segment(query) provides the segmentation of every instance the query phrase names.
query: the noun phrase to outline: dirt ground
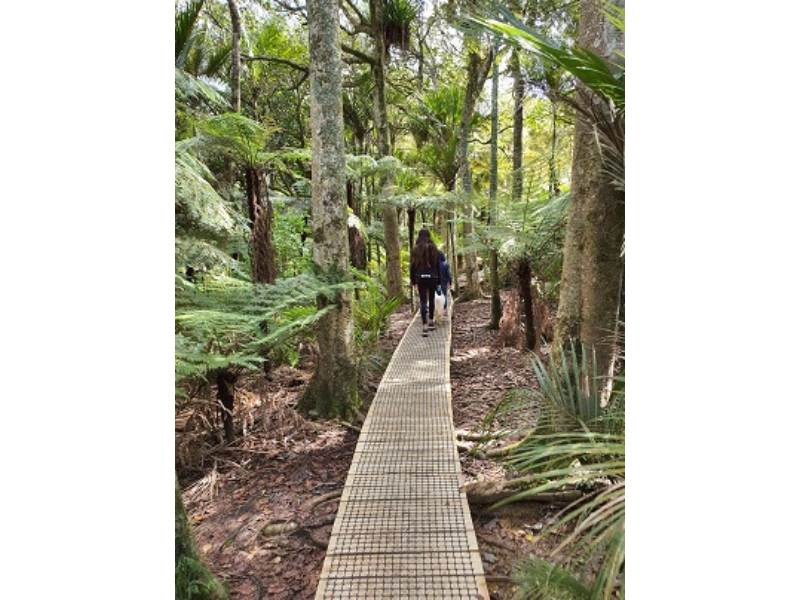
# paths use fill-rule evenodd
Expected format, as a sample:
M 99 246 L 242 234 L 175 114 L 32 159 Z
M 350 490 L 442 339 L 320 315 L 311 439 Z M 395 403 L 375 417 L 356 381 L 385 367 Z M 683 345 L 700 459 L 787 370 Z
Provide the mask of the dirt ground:
M 451 381 L 453 393 L 454 424 L 456 429 L 478 432 L 525 428 L 531 422 L 534 414 L 532 400 L 517 404 L 511 412 L 498 411 L 496 418 L 489 424 L 484 419 L 511 394 L 524 397 L 536 384 L 531 364 L 532 354 L 515 348 L 501 348 L 496 331 L 489 331 L 486 327 L 490 314 L 490 302 L 487 298 L 455 304 L 453 327 L 453 354 L 451 360 Z M 492 514 L 472 506 L 473 520 L 491 597 L 498 600 L 511 598 L 515 589 L 509 580 L 515 565 L 521 558 L 532 554 L 543 556 L 552 545 L 552 540 L 540 540 L 539 535 L 548 520 L 558 511 L 558 507 L 542 504 L 516 505 Z M 495 460 L 476 458 L 462 451 L 462 471 L 466 482 L 482 479 L 501 479 L 507 476 L 504 467 Z M 512 291 L 506 289 L 501 295 L 504 302 Z
M 231 600 L 313 599 L 339 497 L 325 501 L 328 494 L 342 489 L 357 441 L 358 433 L 337 422 L 307 420 L 293 409 L 313 371 L 313 360 L 307 359 L 295 368 L 280 366 L 271 375 L 271 382 L 260 375 L 245 382 L 237 393 L 237 422 L 260 419 L 233 448 L 213 452 L 205 461 L 204 470 L 188 469 L 181 479 L 184 500 L 200 554 L 212 570 L 229 584 Z M 409 309 L 404 307 L 390 317 L 389 327 L 378 343 L 379 369 L 371 371 L 361 391 L 368 402 L 374 394 L 388 360 L 410 321 Z M 176 452 L 180 454 L 182 436 L 179 432 Z
M 343 486 L 359 433 L 338 422 L 307 420 L 293 409 L 313 371 L 313 359 L 309 356 L 295 368 L 280 366 L 267 379 L 260 374 L 240 383 L 237 399 L 237 422 L 246 422 L 248 431 L 231 447 L 218 448 L 185 461 L 195 466 L 178 469 L 184 498 L 200 554 L 213 571 L 228 583 L 233 600 L 313 599 L 338 501 L 334 494 Z M 514 348 L 499 348 L 497 333 L 486 330 L 490 301 L 482 299 L 455 305 L 451 367 L 455 428 L 474 431 L 516 428 L 530 419 L 531 409 L 516 409 L 512 414 L 501 414 L 490 424 L 484 424 L 484 416 L 514 390 L 530 388 L 534 380 L 529 354 Z M 548 542 L 540 543 L 536 537 L 556 508 L 544 505 L 528 505 L 493 514 L 473 509 L 473 517 L 492 599 L 510 598 L 513 591 L 508 579 L 518 558 L 545 550 Z M 391 316 L 388 329 L 379 342 L 379 363 L 366 380 L 361 393 L 371 400 L 390 356 L 411 319 L 407 305 Z M 461 453 L 465 480 L 505 477 L 504 469 L 499 463 Z M 176 455 L 186 456 L 187 448 L 200 446 L 190 424 L 196 416 L 177 415 Z

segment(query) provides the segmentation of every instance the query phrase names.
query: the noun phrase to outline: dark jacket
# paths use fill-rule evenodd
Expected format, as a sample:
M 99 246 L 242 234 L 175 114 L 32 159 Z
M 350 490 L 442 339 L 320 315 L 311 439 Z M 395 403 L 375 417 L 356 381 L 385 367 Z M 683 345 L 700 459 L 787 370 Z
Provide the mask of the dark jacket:
M 414 285 L 424 284 L 435 285 L 439 283 L 440 273 L 440 263 L 432 268 L 418 269 L 416 270 L 412 262 L 410 269 L 410 274 L 411 284 Z
M 443 289 L 448 289 L 452 282 L 452 278 L 451 274 L 450 267 L 443 252 L 439 250 L 439 283 Z

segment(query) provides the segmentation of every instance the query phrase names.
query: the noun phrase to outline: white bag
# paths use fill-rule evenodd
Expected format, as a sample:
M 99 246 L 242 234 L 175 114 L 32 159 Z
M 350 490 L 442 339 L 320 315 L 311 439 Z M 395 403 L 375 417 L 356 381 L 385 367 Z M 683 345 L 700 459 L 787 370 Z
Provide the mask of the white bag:
M 439 320 L 443 315 L 444 308 L 445 304 L 445 298 L 444 294 L 447 293 L 443 291 L 443 294 L 435 294 L 435 303 L 434 316 L 436 320 Z

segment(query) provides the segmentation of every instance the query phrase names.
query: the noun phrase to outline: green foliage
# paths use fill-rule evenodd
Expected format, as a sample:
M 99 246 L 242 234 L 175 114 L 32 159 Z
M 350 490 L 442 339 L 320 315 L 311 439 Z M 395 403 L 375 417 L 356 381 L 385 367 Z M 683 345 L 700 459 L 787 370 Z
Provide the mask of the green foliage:
M 192 153 L 193 140 L 176 143 L 175 171 L 176 235 L 191 235 L 198 238 L 224 241 L 246 234 L 246 226 L 233 206 L 221 197 L 213 185 L 216 181 L 206 164 Z
M 358 348 L 365 349 L 374 345 L 381 333 L 385 328 L 389 317 L 402 302 L 402 298 L 392 298 L 387 300 L 387 294 L 386 289 L 382 282 L 384 277 L 373 277 L 354 269 L 352 274 L 359 284 L 359 297 L 354 303 L 353 309 L 354 325 L 354 338 Z
M 579 352 L 570 340 L 570 346 L 551 359 L 546 366 L 537 355 L 533 360 L 533 368 L 539 387 L 534 392 L 534 397 L 540 401 L 540 411 L 537 426 L 539 430 L 550 431 L 566 431 L 576 429 L 590 429 L 594 430 L 606 423 L 602 418 L 602 391 L 598 385 L 602 379 L 597 376 L 594 354 L 583 347 Z
M 408 48 L 410 28 L 417 16 L 419 9 L 418 3 L 413 0 L 385 0 L 383 16 L 384 36 L 386 42 L 387 52 L 390 46 L 395 45 L 404 50 Z
M 227 600 L 228 594 L 224 585 L 218 580 L 213 575 L 198 557 L 190 527 L 182 501 L 179 488 L 176 480 L 175 493 L 175 600 Z
M 204 0 L 191 0 L 182 8 L 176 8 L 175 17 L 175 55 L 176 67 L 184 63 L 189 50 L 190 50 L 195 39 L 194 28 L 204 4 Z
M 427 168 L 447 190 L 454 189 L 458 168 L 457 146 L 462 107 L 464 102 L 464 94 L 461 85 L 453 84 L 440 86 L 429 91 L 421 97 L 414 112 L 406 112 L 407 125 L 416 142 L 417 149 L 416 160 Z
M 461 250 L 485 251 L 495 247 L 504 263 L 511 265 L 516 259 L 525 258 L 530 261 L 533 271 L 541 281 L 559 281 L 563 256 L 563 244 L 566 228 L 566 221 L 569 203 L 569 193 L 551 197 L 544 189 L 538 196 L 531 201 L 507 206 L 501 212 L 501 216 L 497 225 L 476 224 L 473 235 L 466 240 Z
M 565 569 L 538 558 L 529 558 L 517 565 L 514 574 L 514 579 L 519 587 L 516 597 L 522 600 L 590 600 L 591 596 L 589 588 L 571 573 Z
M 499 7 L 498 12 L 502 20 L 472 16 L 468 21 L 504 37 L 510 43 L 522 46 L 542 59 L 557 65 L 573 75 L 587 87 L 602 97 L 617 109 L 624 112 L 625 97 L 624 92 L 624 70 L 617 65 L 612 65 L 596 54 L 579 46 L 568 47 L 556 44 L 527 26 L 509 11 Z M 624 20 L 624 9 L 620 8 L 621 13 Z
M 535 431 L 514 448 L 508 458 L 508 464 L 526 478 L 523 490 L 497 504 L 519 501 L 541 493 L 576 487 L 585 491 L 585 495 L 564 509 L 544 533 L 567 529 L 571 531 L 552 553 L 558 564 L 598 566 L 588 594 L 563 597 L 611 599 L 623 573 L 624 563 L 625 475 L 624 410 L 624 376 L 607 405 L 603 405 L 598 375 L 589 351 L 573 347 L 563 349 L 560 360 L 545 367 L 537 357 L 534 361 L 534 371 L 539 385 L 534 394 L 540 408 Z M 545 582 L 558 588 L 574 586 L 571 593 L 578 593 L 582 585 L 564 570 L 536 561 L 524 564 L 518 576 L 522 586 L 532 594 L 533 584 Z M 549 597 L 526 594 L 527 598 Z
M 304 218 L 304 212 L 292 206 L 288 203 L 272 197 L 274 207 L 273 242 L 278 260 L 278 269 L 281 277 L 294 276 L 310 270 L 312 266 L 312 254 L 310 229 Z M 305 244 L 301 240 L 301 236 L 305 231 L 306 237 Z
M 258 167 L 269 161 L 274 156 L 265 150 L 268 139 L 274 129 L 266 127 L 239 113 L 230 112 L 208 118 L 199 124 L 200 140 L 207 146 L 219 151 L 236 162 L 251 167 Z
M 205 378 L 216 369 L 227 367 L 250 369 L 258 368 L 265 358 L 265 353 L 311 327 L 335 305 L 331 304 L 321 310 L 316 308 L 317 297 L 323 297 L 334 303 L 338 292 L 354 287 L 352 282 L 327 280 L 310 274 L 303 274 L 296 277 L 280 279 L 274 284 L 254 284 L 246 279 L 226 276 L 208 277 L 195 284 L 180 277 L 176 278 L 176 379 L 178 383 L 189 378 Z
M 180 104 L 202 104 L 211 109 L 221 110 L 227 106 L 227 101 L 216 88 L 209 83 L 197 77 L 192 76 L 180 68 L 175 68 L 175 81 L 176 101 Z
M 198 20 L 204 5 L 204 0 L 191 0 L 182 7 L 177 7 L 175 15 L 175 71 L 176 115 L 179 121 L 188 117 L 187 113 L 192 106 L 213 110 L 224 110 L 228 102 L 209 78 L 217 74 L 226 60 L 230 52 L 230 46 L 215 47 L 209 44 L 203 31 L 197 31 Z
M 497 11 L 500 19 L 473 16 L 468 18 L 468 23 L 502 36 L 509 42 L 527 49 L 541 59 L 557 66 L 571 74 L 603 101 L 604 106 L 599 108 L 593 103 L 574 100 L 562 95 L 561 99 L 567 101 L 578 111 L 585 115 L 594 125 L 606 172 L 611 182 L 619 189 L 624 191 L 625 71 L 623 53 L 617 53 L 620 62 L 610 62 L 595 53 L 576 45 L 570 46 L 557 44 L 527 26 L 506 9 L 500 7 Z M 605 16 L 616 26 L 624 32 L 624 8 L 608 3 Z
M 213 575 L 204 564 L 197 559 L 184 556 L 177 560 L 175 567 L 175 600 L 226 600 L 228 596 L 226 589 Z

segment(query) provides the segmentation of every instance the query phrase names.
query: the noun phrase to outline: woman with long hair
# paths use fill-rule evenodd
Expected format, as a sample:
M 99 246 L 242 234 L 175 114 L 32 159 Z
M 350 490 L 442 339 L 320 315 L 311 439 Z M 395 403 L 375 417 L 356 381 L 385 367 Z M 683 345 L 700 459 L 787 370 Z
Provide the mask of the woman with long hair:
M 412 284 L 417 286 L 420 299 L 420 310 L 422 322 L 422 335 L 427 337 L 427 332 L 435 328 L 434 318 L 435 298 L 435 292 L 440 280 L 439 263 L 439 251 L 431 238 L 430 233 L 426 228 L 422 228 L 419 232 L 411 257 L 410 275 Z

